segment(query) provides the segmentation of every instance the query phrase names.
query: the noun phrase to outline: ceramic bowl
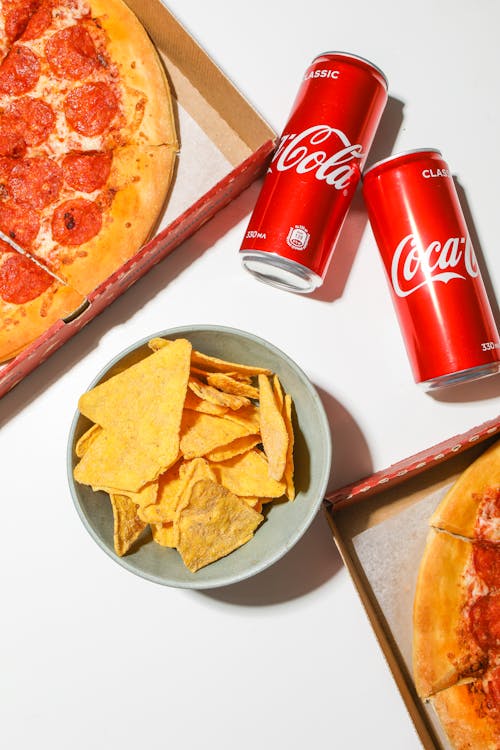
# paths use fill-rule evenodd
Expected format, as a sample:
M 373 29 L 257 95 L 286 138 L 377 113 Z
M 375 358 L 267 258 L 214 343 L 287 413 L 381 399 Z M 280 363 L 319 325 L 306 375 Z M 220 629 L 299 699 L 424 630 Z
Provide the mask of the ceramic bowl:
M 225 557 L 193 573 L 186 568 L 176 550 L 163 547 L 153 542 L 148 529 L 125 556 L 119 557 L 114 553 L 112 508 L 107 496 L 73 480 L 73 469 L 78 460 L 75 453 L 76 441 L 92 424 L 78 412 L 74 416 L 69 435 L 67 458 L 68 479 L 75 506 L 84 525 L 97 544 L 116 562 L 131 572 L 151 581 L 168 586 L 203 589 L 224 586 L 244 580 L 266 569 L 285 555 L 305 533 L 313 520 L 323 500 L 329 477 L 331 461 L 331 439 L 329 426 L 322 403 L 314 387 L 302 370 L 285 354 L 272 344 L 248 332 L 219 326 L 193 325 L 156 332 L 129 347 L 111 360 L 89 385 L 89 389 L 150 353 L 146 342 L 153 337 L 187 338 L 198 351 L 234 362 L 265 367 L 277 373 L 285 391 L 293 398 L 295 439 L 294 452 L 296 499 L 292 502 L 279 501 L 264 506 L 265 519 L 249 542 Z

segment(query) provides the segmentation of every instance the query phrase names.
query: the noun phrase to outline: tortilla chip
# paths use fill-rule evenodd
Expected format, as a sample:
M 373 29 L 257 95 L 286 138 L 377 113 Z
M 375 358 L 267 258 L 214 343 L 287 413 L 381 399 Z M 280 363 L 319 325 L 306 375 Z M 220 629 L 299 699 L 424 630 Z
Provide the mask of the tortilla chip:
M 269 375 L 273 374 L 269 369 L 229 362 L 212 356 L 206 355 L 198 351 L 193 350 L 191 358 L 192 365 L 200 370 L 204 370 L 229 373 L 230 371 L 234 377 L 236 373 L 248 376 L 254 376 L 261 373 Z M 167 347 L 174 342 L 160 337 L 155 337 L 148 342 L 148 345 L 154 352 Z
M 119 492 L 119 494 L 126 495 L 134 504 L 136 506 L 139 517 L 142 518 L 141 511 L 143 509 L 151 504 L 156 502 L 158 491 L 158 482 L 156 481 L 145 485 L 137 492 L 133 492 L 129 491 Z M 109 494 L 118 494 L 116 488 L 113 488 L 105 486 L 92 486 L 93 491 L 103 491 Z
M 159 524 L 169 522 L 173 522 L 180 492 L 183 485 L 183 480 L 179 477 L 181 463 L 177 462 L 165 472 L 160 475 L 157 482 L 157 494 L 154 500 L 146 506 L 142 504 L 138 511 L 139 516 L 145 521 L 152 524 Z
M 74 476 L 77 482 L 95 487 L 112 489 L 117 493 L 126 494 L 131 491 L 138 491 L 147 480 L 137 476 L 137 464 L 143 467 L 148 475 L 156 466 L 156 460 L 151 467 L 151 464 L 138 443 L 127 443 L 113 432 L 102 430 L 92 442 L 74 469 Z
M 263 521 L 263 516 L 238 497 L 217 483 L 209 480 L 200 480 L 192 487 L 187 504 L 180 514 L 178 524 L 179 529 L 177 547 L 187 568 L 194 572 L 237 549 L 251 539 L 256 528 Z
M 136 541 L 147 525 L 138 517 L 136 505 L 127 496 L 119 494 L 111 494 L 110 498 L 113 511 L 114 525 L 114 548 L 117 555 L 122 556 L 128 552 L 134 542 Z
M 169 348 L 155 352 L 101 383 L 80 397 L 78 406 L 82 414 L 103 427 L 114 427 L 122 424 L 129 419 L 135 420 L 144 407 L 149 413 L 160 405 L 156 404 L 151 408 L 152 395 L 162 393 L 162 401 L 169 401 L 172 396 L 178 396 L 177 391 L 182 389 L 182 383 L 188 379 L 191 345 L 187 340 L 177 339 Z
M 292 502 L 295 498 L 294 473 L 294 460 L 293 456 L 294 442 L 294 435 L 292 419 L 292 400 L 290 394 L 285 394 L 284 401 L 283 416 L 289 438 L 288 443 L 285 469 L 283 478 L 286 484 L 286 495 Z
M 251 384 L 253 376 L 243 373 L 244 372 L 227 371 L 224 374 L 230 377 L 234 380 L 247 384 Z M 212 375 L 216 374 L 216 373 L 205 370 L 206 375 Z
M 82 396 L 79 403 L 80 412 L 105 428 L 94 441 L 82 458 L 82 463 L 94 448 L 93 459 L 98 454 L 98 463 L 105 472 L 105 477 L 99 479 L 96 475 L 97 467 L 77 466 L 75 476 L 80 482 L 115 487 L 121 490 L 136 491 L 146 483 L 155 479 L 177 460 L 179 452 L 180 428 L 189 375 L 189 366 L 191 346 L 186 340 L 178 339 L 170 347 L 157 351 L 96 387 Z
M 172 548 L 176 548 L 177 532 L 172 523 L 159 523 L 157 524 L 151 524 L 151 529 L 153 540 L 162 546 Z
M 277 375 L 275 374 L 273 377 L 273 391 L 275 399 L 278 408 L 282 413 L 284 402 L 284 397 L 283 390 L 281 384 Z
M 180 449 L 186 459 L 203 456 L 211 451 L 226 445 L 236 439 L 251 432 L 248 428 L 222 417 L 186 410 L 183 416 L 181 430 Z
M 228 459 L 252 449 L 261 442 L 260 435 L 244 435 L 243 437 L 237 438 L 227 445 L 209 452 L 206 454 L 206 458 L 211 461 L 216 462 L 224 461 Z
M 268 459 L 270 476 L 278 481 L 282 479 L 285 470 L 289 438 L 285 423 L 268 378 L 264 375 L 259 375 L 260 409 L 260 429 L 264 451 Z
M 212 403 L 235 410 L 250 404 L 249 399 L 243 396 L 232 395 L 219 390 L 191 376 L 189 379 L 188 387 L 200 398 Z
M 235 411 L 229 410 L 224 416 L 224 418 L 247 428 L 248 432 L 255 434 L 260 433 L 260 417 L 259 408 L 252 404 Z
M 102 429 L 99 425 L 94 424 L 80 437 L 75 446 L 75 452 L 78 457 L 81 458 Z
M 243 500 L 249 505 L 254 508 L 260 503 L 262 507 L 261 499 L 257 497 L 251 496 L 253 497 L 248 497 L 244 496 L 240 498 Z
M 177 463 L 161 476 L 158 481 L 158 494 L 156 503 L 145 508 L 138 513 L 142 519 L 152 524 L 174 523 L 177 517 L 179 507 L 183 504 L 186 491 L 190 491 L 191 484 L 200 479 L 210 479 L 215 480 L 215 476 L 206 460 L 202 458 L 196 458 L 190 461 L 182 461 Z
M 228 407 L 223 406 L 211 402 L 199 397 L 190 389 L 187 390 L 184 408 L 205 413 L 221 416 L 228 412 Z
M 177 510 L 176 519 L 177 519 L 180 511 L 187 503 L 192 488 L 195 483 L 201 480 L 217 481 L 215 475 L 209 462 L 203 458 L 197 457 L 190 461 L 184 462 L 181 466 L 180 475 L 183 480 L 183 485 L 180 494 L 180 499 Z
M 253 399 L 258 399 L 259 395 L 259 391 L 256 387 L 232 377 L 228 374 L 222 373 L 207 373 L 206 378 L 208 384 L 225 392 L 225 393 L 243 396 Z
M 252 376 L 257 375 L 261 373 L 270 375 L 271 371 L 266 368 L 251 366 L 229 362 L 215 357 L 206 355 L 193 349 L 191 360 L 194 365 L 206 370 L 220 372 L 232 372 Z
M 157 351 L 166 347 L 172 342 L 170 340 L 164 339 L 160 337 L 155 337 L 148 341 L 148 347 L 153 351 Z
M 269 476 L 268 462 L 264 454 L 260 451 L 254 449 L 245 453 L 220 463 L 212 463 L 211 467 L 218 481 L 236 495 L 245 497 L 256 496 L 263 498 L 277 498 L 282 496 L 287 488 L 283 481 L 277 481 Z

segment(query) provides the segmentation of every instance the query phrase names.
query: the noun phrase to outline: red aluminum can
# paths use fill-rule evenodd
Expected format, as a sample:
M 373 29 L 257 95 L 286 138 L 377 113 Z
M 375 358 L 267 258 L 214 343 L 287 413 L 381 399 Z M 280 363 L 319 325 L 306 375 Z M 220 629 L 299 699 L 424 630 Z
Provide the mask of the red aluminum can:
M 321 285 L 347 212 L 358 184 L 366 157 L 387 100 L 387 80 L 379 69 L 363 58 L 339 52 L 321 54 L 312 63 L 306 72 L 285 128 L 271 162 L 247 229 L 240 251 L 243 266 L 259 279 L 291 291 L 307 293 Z
M 500 344 L 498 332 L 451 173 L 440 152 L 434 149 L 419 149 L 391 157 L 375 164 L 363 176 L 363 192 L 371 225 L 385 268 L 406 347 L 416 382 L 423 384 L 429 389 L 472 380 L 500 371 Z

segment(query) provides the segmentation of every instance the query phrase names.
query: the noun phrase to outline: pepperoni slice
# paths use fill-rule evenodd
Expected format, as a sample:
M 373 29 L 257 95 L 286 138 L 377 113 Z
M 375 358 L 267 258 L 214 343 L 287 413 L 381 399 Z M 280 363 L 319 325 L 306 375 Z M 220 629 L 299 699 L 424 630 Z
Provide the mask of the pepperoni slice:
M 14 167 L 18 163 L 16 159 L 6 156 L 0 156 L 0 185 L 3 185 L 6 181 Z M 1 196 L 1 190 L 0 193 Z
M 102 213 L 96 204 L 83 198 L 77 198 L 63 203 L 55 209 L 52 221 L 52 238 L 61 245 L 72 246 L 84 244 L 98 234 L 102 225 Z
M 31 17 L 36 10 L 38 4 L 38 0 L 34 0 L 31 2 L 22 2 L 14 3 L 10 10 L 6 11 L 4 28 L 7 39 L 12 42 L 18 39 L 23 33 Z
M 0 93 L 19 96 L 28 92 L 36 85 L 40 75 L 40 63 L 38 57 L 29 49 L 22 45 L 16 44 L 11 49 L 0 66 Z
M 488 704 L 488 708 L 495 710 L 500 711 L 500 667 L 493 668 L 487 678 L 487 694 L 489 699 Z
M 9 252 L 0 268 L 0 297 L 7 302 L 20 305 L 28 302 L 38 297 L 50 287 L 53 282 L 52 277 L 29 259 L 15 252 Z M 5 243 L 0 243 L 4 248 L 6 248 Z
M 17 132 L 20 138 L 22 136 L 28 146 L 37 146 L 46 140 L 54 128 L 56 120 L 54 113 L 50 105 L 40 99 L 29 97 L 23 97 L 13 101 L 7 109 L 5 113 L 6 120 L 11 123 L 11 129 Z
M 73 129 L 82 135 L 91 137 L 102 134 L 109 126 L 118 111 L 118 101 L 112 89 L 108 84 L 101 82 L 92 82 L 78 87 L 68 94 L 64 103 L 64 109 L 67 121 Z
M 490 589 L 500 588 L 500 548 L 496 545 L 484 543 L 485 544 L 473 544 L 473 556 L 474 564 L 477 574 L 486 584 Z
M 0 157 L 9 157 L 18 158 L 23 156 L 26 150 L 26 143 L 24 139 L 10 119 L 4 116 L 0 116 Z
M 57 32 L 48 40 L 45 46 L 45 56 L 51 68 L 55 74 L 63 78 L 78 80 L 85 78 L 98 66 L 97 52 L 92 38 L 87 30 L 82 25 L 74 25 Z
M 484 596 L 478 599 L 472 607 L 470 613 L 470 620 L 472 632 L 479 645 L 486 651 L 500 649 L 500 593 L 495 593 Z
M 50 2 L 44 2 L 38 9 L 30 19 L 21 37 L 22 40 L 33 40 L 40 37 L 52 23 L 52 8 Z
M 6 14 L 4 27 L 7 39 L 12 42 L 18 39 L 24 31 L 29 20 L 29 9 L 26 7 L 19 7 L 12 10 Z
M 42 209 L 57 199 L 63 183 L 62 171 L 56 163 L 47 157 L 26 158 L 14 167 L 7 182 L 7 188 L 12 198 L 16 203 L 24 204 L 36 209 Z
M 63 175 L 66 182 L 70 187 L 85 193 L 90 193 L 103 187 L 107 181 L 110 173 L 112 158 L 112 151 L 100 152 L 93 152 L 75 152 L 67 155 L 64 159 L 62 165 Z
M 0 203 L 0 229 L 24 248 L 29 247 L 37 237 L 40 226 L 39 218 L 36 211 L 25 206 L 20 206 L 11 202 Z
M 491 535 L 495 536 L 495 529 L 497 533 L 500 528 L 500 487 L 487 488 L 482 497 L 476 495 L 475 498 L 480 501 L 475 527 L 475 531 L 478 538 L 491 538 Z

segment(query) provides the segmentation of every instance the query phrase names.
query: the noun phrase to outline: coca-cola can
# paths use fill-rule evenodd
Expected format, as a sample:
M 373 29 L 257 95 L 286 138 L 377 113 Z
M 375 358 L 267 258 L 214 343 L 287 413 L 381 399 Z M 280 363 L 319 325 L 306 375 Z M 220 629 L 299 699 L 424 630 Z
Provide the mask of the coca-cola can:
M 346 215 L 359 181 L 365 160 L 387 100 L 387 82 L 383 73 L 374 65 L 361 57 L 341 52 L 329 52 L 315 58 L 305 74 L 290 115 L 271 162 L 242 243 L 240 254 L 244 267 L 259 279 L 290 291 L 308 293 L 322 284 Z
M 384 265 L 415 380 L 429 389 L 472 380 L 496 373 L 500 370 L 500 344 L 498 332 L 450 169 L 437 149 L 418 149 L 394 156 L 374 164 L 363 176 L 363 194 L 372 228 Z

